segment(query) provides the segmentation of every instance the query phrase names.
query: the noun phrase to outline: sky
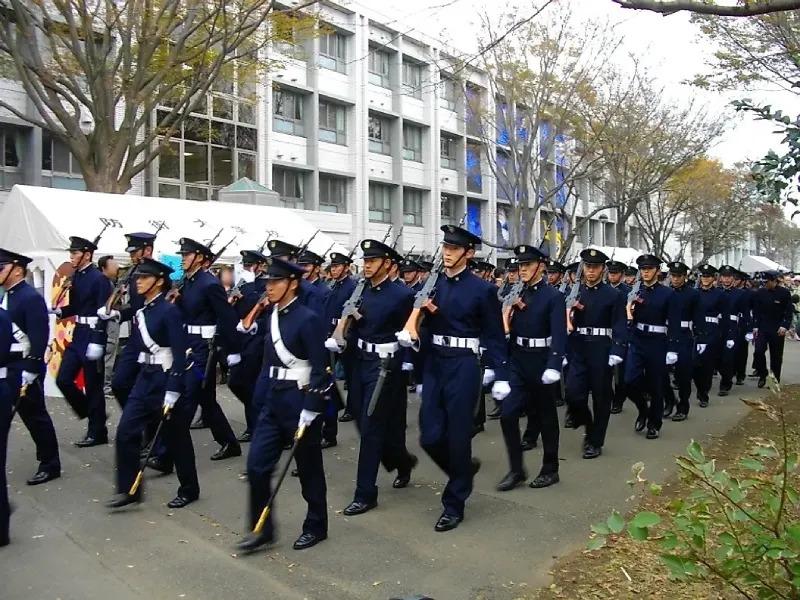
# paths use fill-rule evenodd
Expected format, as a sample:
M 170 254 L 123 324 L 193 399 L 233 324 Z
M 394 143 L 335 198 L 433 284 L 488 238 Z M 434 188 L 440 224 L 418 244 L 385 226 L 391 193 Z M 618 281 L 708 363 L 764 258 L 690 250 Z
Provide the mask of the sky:
M 721 112 L 729 110 L 730 100 L 749 98 L 781 109 L 791 116 L 800 114 L 800 97 L 787 92 L 773 91 L 752 91 L 723 94 L 699 91 L 681 82 L 705 71 L 704 60 L 714 49 L 684 13 L 664 17 L 657 14 L 620 8 L 610 0 L 572 0 L 577 13 L 588 18 L 609 19 L 617 25 L 617 30 L 624 38 L 623 52 L 633 54 L 652 68 L 670 96 L 694 95 L 713 110 Z M 411 35 L 416 31 L 438 38 L 465 52 L 473 51 L 478 30 L 477 15 L 490 10 L 489 14 L 505 10 L 509 6 L 496 0 L 390 0 L 350 0 L 347 4 L 368 4 L 370 9 L 397 21 L 392 27 Z M 773 127 L 766 122 L 758 122 L 743 114 L 732 114 L 728 132 L 710 154 L 730 166 L 737 162 L 757 160 L 771 148 L 778 150 L 781 138 L 773 133 Z M 529 14 L 533 5 L 531 1 L 521 0 L 514 9 L 519 15 Z

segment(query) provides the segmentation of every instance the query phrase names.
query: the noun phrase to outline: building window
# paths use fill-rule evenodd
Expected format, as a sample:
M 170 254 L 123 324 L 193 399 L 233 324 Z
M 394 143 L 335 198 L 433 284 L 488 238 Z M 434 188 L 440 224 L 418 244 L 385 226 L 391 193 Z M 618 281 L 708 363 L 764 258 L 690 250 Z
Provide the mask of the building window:
M 286 32 L 286 38 L 282 41 L 276 43 L 276 47 L 277 51 L 286 56 L 301 61 L 307 61 L 307 53 L 300 35 L 298 29 L 292 28 L 290 31 Z
M 322 67 L 342 73 L 346 73 L 346 49 L 347 39 L 344 35 L 337 33 L 332 33 L 320 38 L 319 63 Z
M 346 192 L 347 188 L 347 181 L 342 178 L 320 175 L 319 182 L 319 210 L 324 212 L 347 213 L 347 208 Z
M 4 125 L 0 125 L 0 189 L 10 189 L 16 184 L 24 184 L 24 179 L 22 170 L 23 144 L 23 132 L 22 130 Z
M 403 155 L 403 159 L 412 161 L 422 162 L 422 128 L 410 125 L 403 125 L 403 144 L 404 148 Z
M 377 117 L 369 116 L 368 129 L 369 151 L 380 154 L 391 155 L 390 139 L 389 132 L 390 124 L 388 120 Z
M 284 90 L 273 90 L 273 131 L 298 136 L 304 136 L 303 117 L 303 97 L 298 94 Z
M 403 93 L 414 98 L 421 99 L 422 95 L 422 66 L 412 62 L 403 61 L 402 70 L 403 71 L 402 75 Z
M 376 85 L 386 88 L 390 88 L 389 67 L 389 53 L 378 50 L 372 50 L 369 55 L 369 82 Z
M 405 225 L 418 226 L 422 226 L 422 204 L 423 192 L 420 190 L 405 188 L 403 192 L 403 222 Z
M 443 76 L 441 80 L 441 94 L 440 105 L 441 107 L 452 111 L 456 110 L 456 83 L 451 79 Z
M 369 220 L 375 222 L 391 223 L 391 198 L 392 188 L 384 185 L 369 183 Z
M 343 145 L 347 145 L 346 126 L 346 109 L 344 106 L 322 101 L 320 101 L 319 108 L 319 139 L 326 142 Z
M 272 189 L 280 195 L 282 203 L 288 208 L 304 209 L 304 185 L 305 173 L 298 171 L 274 167 L 273 174 Z
M 482 193 L 481 149 L 479 145 L 473 144 L 467 144 L 466 155 L 467 185 L 467 190 L 471 192 Z
M 444 136 L 441 136 L 440 141 L 440 153 L 441 167 L 443 168 L 456 169 L 456 152 L 457 142 L 455 139 Z
M 461 218 L 456 216 L 458 211 L 459 198 L 445 194 L 441 194 L 441 225 L 456 225 Z
M 483 108 L 481 100 L 481 94 L 480 90 L 473 88 L 466 89 L 466 132 L 468 136 L 477 137 L 481 137 L 482 129 L 481 124 L 481 120 L 483 113 Z
M 42 133 L 42 165 L 44 186 L 62 189 L 86 190 L 85 183 L 82 177 L 82 172 L 77 161 L 71 154 L 65 143 L 46 132 Z

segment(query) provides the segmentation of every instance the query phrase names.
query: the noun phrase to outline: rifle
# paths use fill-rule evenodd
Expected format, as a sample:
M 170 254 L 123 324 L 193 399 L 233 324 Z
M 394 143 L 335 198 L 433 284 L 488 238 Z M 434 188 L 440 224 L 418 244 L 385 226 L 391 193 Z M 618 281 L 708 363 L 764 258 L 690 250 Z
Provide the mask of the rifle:
M 105 310 L 106 314 L 109 314 L 116 304 L 129 290 L 131 280 L 137 269 L 138 263 L 132 265 L 122 280 L 118 281 L 111 295 L 105 303 Z M 162 220 L 155 231 L 155 236 L 167 225 Z
M 438 308 L 433 301 L 436 283 L 444 269 L 444 259 L 443 244 L 440 243 L 433 258 L 433 267 L 429 276 L 422 288 L 416 295 L 412 311 L 408 318 L 403 330 L 409 333 L 412 340 L 419 340 L 419 329 L 423 316 L 423 309 L 431 314 L 435 314 Z M 466 212 L 457 226 L 461 227 L 464 225 L 467 214 Z
M 77 270 L 73 269 L 72 273 L 68 276 L 63 284 L 59 293 L 53 305 L 54 309 L 58 307 L 64 297 L 71 287 Z M 103 234 L 109 226 L 109 222 L 104 222 L 103 227 L 99 234 L 94 238 L 93 243 L 94 247 L 98 245 Z
M 385 244 L 387 240 L 388 240 L 393 228 L 394 227 L 391 223 L 385 234 L 381 242 Z
M 213 245 L 219 237 L 221 234 L 224 228 L 223 228 L 219 230 L 219 231 L 213 238 L 206 243 L 206 246 L 210 249 L 211 249 Z
M 399 240 L 403 233 L 404 229 L 404 224 L 400 229 L 391 247 L 392 249 L 396 249 L 397 243 L 398 245 Z
M 636 278 L 631 290 L 628 295 L 626 307 L 627 317 L 629 321 L 633 321 L 633 311 L 634 303 L 638 301 L 640 291 L 642 283 L 641 270 L 637 271 Z
M 518 280 L 512 286 L 509 292 L 503 300 L 502 310 L 504 327 L 506 335 L 510 333 L 510 322 L 512 313 L 514 309 L 526 310 L 527 306 L 522 300 L 522 296 L 526 285 L 520 276 Z M 543 236 L 537 248 L 541 249 L 545 241 L 546 235 L 555 219 L 554 215 Z

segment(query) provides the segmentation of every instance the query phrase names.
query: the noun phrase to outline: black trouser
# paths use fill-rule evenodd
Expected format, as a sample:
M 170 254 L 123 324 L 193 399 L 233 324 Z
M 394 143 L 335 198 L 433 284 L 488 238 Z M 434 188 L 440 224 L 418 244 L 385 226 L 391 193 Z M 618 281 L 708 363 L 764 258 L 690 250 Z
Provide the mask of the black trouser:
M 746 366 L 747 362 L 749 345 L 745 337 L 746 332 L 740 332 L 736 341 L 734 361 L 734 373 L 737 380 L 743 380 L 746 376 Z
M 605 336 L 582 336 L 574 341 L 570 356 L 566 384 L 566 401 L 575 428 L 586 426 L 586 441 L 596 447 L 600 447 L 604 445 L 610 414 L 612 392 L 612 368 L 608 366 L 608 358 L 611 347 L 611 341 Z M 592 410 L 589 409 L 588 398 L 590 391 L 592 396 Z
M 691 395 L 691 387 L 693 370 L 694 342 L 692 336 L 688 335 L 679 342 L 677 349 L 678 361 L 668 369 L 662 383 L 665 405 L 670 406 L 675 406 L 678 413 L 689 414 L 689 399 Z M 674 375 L 674 379 L 678 389 L 677 404 L 670 376 L 670 370 Z
M 729 391 L 733 386 L 734 364 L 736 348 L 729 349 L 727 346 L 727 339 L 721 339 L 718 345 L 718 369 L 720 376 L 720 390 L 725 390 Z
M 766 331 L 759 330 L 756 340 L 753 361 L 753 365 L 760 377 L 766 377 L 768 373 L 766 359 L 766 351 L 769 350 L 770 358 L 770 369 L 778 381 L 780 381 L 785 340 L 785 335 L 780 337 L 776 331 Z
M 693 378 L 697 393 L 698 400 L 703 400 L 708 401 L 716 363 L 717 363 L 717 352 L 719 345 L 716 337 L 707 343 L 705 351 L 701 354 L 697 353 L 695 356 Z
M 624 365 L 618 365 L 614 367 L 614 393 L 612 401 L 613 406 L 621 407 L 624 403 L 627 397 L 626 387 L 624 379 Z

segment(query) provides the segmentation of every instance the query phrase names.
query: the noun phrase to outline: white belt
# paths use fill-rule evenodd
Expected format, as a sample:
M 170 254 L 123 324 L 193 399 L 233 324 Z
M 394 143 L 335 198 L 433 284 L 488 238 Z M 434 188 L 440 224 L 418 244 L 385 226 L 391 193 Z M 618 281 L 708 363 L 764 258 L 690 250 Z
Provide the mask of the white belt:
M 652 325 L 641 323 L 637 323 L 636 328 L 643 332 L 652 333 L 662 333 L 667 334 L 667 326 Z
M 681 321 L 681 323 L 680 324 L 682 328 L 691 328 L 693 324 L 693 322 L 691 321 Z
M 200 335 L 204 339 L 211 339 L 216 332 L 216 325 L 187 325 L 186 329 L 188 334 L 195 335 Z
M 22 353 L 26 357 L 27 357 L 29 350 L 30 345 L 22 343 L 12 343 L 10 346 L 9 352 L 14 353 Z
M 552 337 L 542 338 L 535 338 L 517 337 L 516 342 L 518 346 L 529 348 L 542 348 L 551 347 Z
M 479 351 L 479 338 L 468 338 L 439 335 L 433 335 L 432 340 L 433 344 L 439 346 L 453 348 L 463 348 L 472 350 L 477 355 Z
M 1 367 L 0 370 L 0 379 L 5 379 L 7 376 L 7 368 L 5 367 Z
M 397 342 L 381 343 L 371 343 L 359 338 L 357 344 L 358 348 L 366 352 L 378 354 L 381 357 L 391 356 L 399 350 L 399 345 Z
M 305 387 L 310 382 L 311 367 L 294 368 L 274 367 L 275 366 L 269 368 L 269 376 L 271 379 L 291 381 L 296 381 L 299 388 Z
M 739 316 L 737 315 L 730 315 L 730 317 L 731 321 L 738 322 L 739 320 Z
M 170 348 L 161 348 L 154 354 L 147 352 L 140 352 L 136 361 L 140 364 L 153 365 L 161 365 L 165 371 L 172 367 L 173 359 L 173 355 Z
M 582 335 L 593 336 L 612 336 L 612 329 L 608 328 L 587 328 L 583 327 L 581 328 L 577 328 L 577 332 Z
M 715 324 L 719 323 L 719 317 L 707 316 L 705 318 L 705 322 L 710 323 L 715 323 Z
M 92 329 L 94 329 L 98 322 L 98 317 L 87 317 L 81 316 L 77 317 L 76 321 L 78 324 L 87 325 Z

